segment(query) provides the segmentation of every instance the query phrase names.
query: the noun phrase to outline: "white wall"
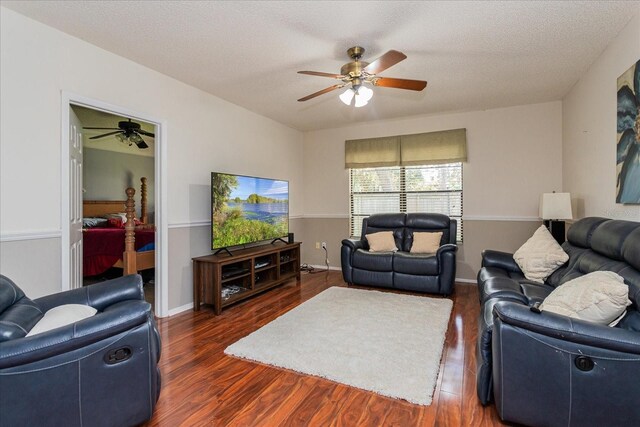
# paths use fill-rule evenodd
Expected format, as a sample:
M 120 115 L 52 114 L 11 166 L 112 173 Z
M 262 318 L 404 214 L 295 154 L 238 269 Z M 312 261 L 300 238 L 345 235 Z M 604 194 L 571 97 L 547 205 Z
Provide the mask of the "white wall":
M 537 218 L 540 193 L 562 189 L 562 133 L 561 102 L 546 103 L 464 113 L 422 116 L 357 124 L 351 126 L 304 133 L 305 215 L 318 216 L 344 216 L 349 214 L 348 173 L 344 166 L 344 141 L 350 139 L 418 133 L 460 128 L 467 128 L 468 160 L 463 166 L 463 203 L 464 217 L 479 218 L 507 217 L 525 219 Z
M 463 201 L 464 239 L 457 256 L 457 278 L 474 280 L 481 263 L 481 251 L 488 248 L 514 252 L 540 224 L 538 217 L 539 194 L 562 189 L 562 109 L 560 101 L 547 103 L 454 114 L 428 115 L 358 124 L 351 126 L 304 133 L 305 220 L 303 234 L 302 258 L 305 263 L 324 265 L 324 251 L 315 249 L 315 242 L 328 242 L 328 258 L 332 266 L 339 266 L 341 240 L 348 237 L 349 195 L 348 173 L 344 166 L 344 141 L 350 139 L 418 133 L 460 128 L 467 128 L 468 160 L 463 166 Z
M 577 209 L 576 218 L 588 216 L 599 216 L 640 221 L 640 205 L 628 205 L 616 204 L 616 125 L 617 103 L 617 78 L 640 58 L 640 12 L 636 7 L 636 14 L 618 36 L 605 50 L 567 95 L 563 100 L 563 190 L 571 193 L 573 198 L 577 200 Z
M 30 19 L 5 8 L 0 8 L 0 93 L 0 228 L 2 235 L 28 235 L 32 232 L 55 235 L 60 233 L 61 185 L 61 91 L 67 91 L 139 112 L 166 121 L 168 178 L 168 226 L 209 220 L 210 207 L 210 171 L 222 171 L 290 180 L 290 215 L 299 216 L 303 210 L 302 134 L 285 126 Z M 60 283 L 44 283 L 28 271 L 35 265 L 60 264 L 60 254 L 47 249 L 34 240 L 23 264 L 3 262 L 0 271 L 10 276 L 32 297 L 58 291 Z M 190 258 L 169 258 L 169 276 L 190 266 Z M 5 242 L 0 250 L 9 250 L 18 244 Z M 192 252 L 206 253 L 207 247 L 193 247 Z M 169 299 L 169 309 L 174 308 L 182 302 Z M 170 283 L 169 286 L 187 286 L 182 283 Z M 190 276 L 181 279 L 191 285 Z

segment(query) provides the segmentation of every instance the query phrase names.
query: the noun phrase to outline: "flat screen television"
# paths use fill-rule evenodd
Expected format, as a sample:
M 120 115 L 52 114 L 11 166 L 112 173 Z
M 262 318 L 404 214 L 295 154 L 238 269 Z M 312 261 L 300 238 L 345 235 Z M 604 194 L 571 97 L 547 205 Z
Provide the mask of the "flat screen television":
M 212 172 L 211 177 L 212 225 L 212 250 L 220 249 L 286 237 L 289 230 L 289 188 L 288 181 Z

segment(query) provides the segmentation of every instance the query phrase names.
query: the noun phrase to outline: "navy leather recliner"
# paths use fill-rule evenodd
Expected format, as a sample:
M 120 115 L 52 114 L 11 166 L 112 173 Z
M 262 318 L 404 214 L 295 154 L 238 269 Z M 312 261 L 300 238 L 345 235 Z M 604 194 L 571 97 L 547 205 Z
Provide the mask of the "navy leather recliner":
M 541 285 L 526 279 L 510 253 L 487 250 L 483 252 L 483 266 L 478 275 L 481 309 L 477 347 L 477 393 L 483 405 L 494 399 L 500 417 L 505 421 L 534 426 L 615 426 L 640 425 L 640 408 L 638 401 L 640 376 L 640 222 L 591 217 L 579 220 L 568 230 L 568 240 L 562 246 L 569 256 L 567 263 L 556 271 Z M 614 271 L 621 276 L 629 287 L 629 298 L 633 303 L 627 310 L 627 314 L 616 327 L 603 326 L 547 312 L 540 313 L 530 310 L 530 306 L 542 301 L 553 289 L 573 279 L 598 270 Z
M 342 272 L 345 282 L 352 284 L 383 287 L 448 295 L 453 293 L 456 269 L 456 254 L 457 250 L 456 239 L 457 221 L 441 214 L 425 213 L 394 213 L 392 214 L 374 214 L 363 220 L 362 235 L 359 240 L 349 239 L 342 240 L 341 259 Z M 410 254 L 414 232 L 442 232 L 441 245 L 435 254 Z M 392 230 L 398 252 L 369 252 L 366 234 Z
M 0 426 L 127 426 L 138 425 L 151 417 L 160 392 L 160 374 L 157 366 L 160 356 L 160 340 L 150 306 L 144 299 L 141 276 L 133 275 L 31 300 L 7 277 L 0 275 Z M 95 316 L 27 338 L 27 333 L 49 309 L 64 304 L 84 304 L 99 310 Z

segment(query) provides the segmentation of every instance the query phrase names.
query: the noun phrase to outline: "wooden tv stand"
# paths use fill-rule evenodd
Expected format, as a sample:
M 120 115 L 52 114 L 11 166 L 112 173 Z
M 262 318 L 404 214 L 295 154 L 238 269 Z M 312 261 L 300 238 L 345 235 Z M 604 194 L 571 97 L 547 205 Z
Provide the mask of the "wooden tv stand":
M 215 255 L 210 255 L 193 258 L 193 279 L 194 311 L 199 311 L 201 303 L 213 305 L 215 314 L 219 315 L 224 307 L 246 299 L 252 296 L 272 288 L 294 278 L 300 282 L 300 242 L 283 244 L 278 242 L 251 248 L 234 250 L 231 256 L 222 253 Z

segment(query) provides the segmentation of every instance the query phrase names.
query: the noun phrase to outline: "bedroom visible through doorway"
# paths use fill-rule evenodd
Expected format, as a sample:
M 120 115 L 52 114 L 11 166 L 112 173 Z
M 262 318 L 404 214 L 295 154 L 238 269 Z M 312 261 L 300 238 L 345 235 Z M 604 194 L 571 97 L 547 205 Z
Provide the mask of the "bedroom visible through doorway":
M 145 299 L 154 306 L 156 277 L 155 264 L 156 237 L 155 228 L 155 176 L 155 143 L 156 125 L 137 119 L 118 115 L 77 105 L 70 105 L 70 123 L 76 122 L 76 128 L 81 128 L 82 138 L 82 152 L 80 157 L 82 182 L 82 235 L 81 239 L 82 259 L 78 266 L 82 271 L 82 285 L 84 286 L 121 276 L 127 272 L 136 272 L 142 276 L 144 283 Z M 127 214 L 127 203 L 133 218 L 133 227 L 129 231 L 134 240 L 128 253 L 125 245 Z

